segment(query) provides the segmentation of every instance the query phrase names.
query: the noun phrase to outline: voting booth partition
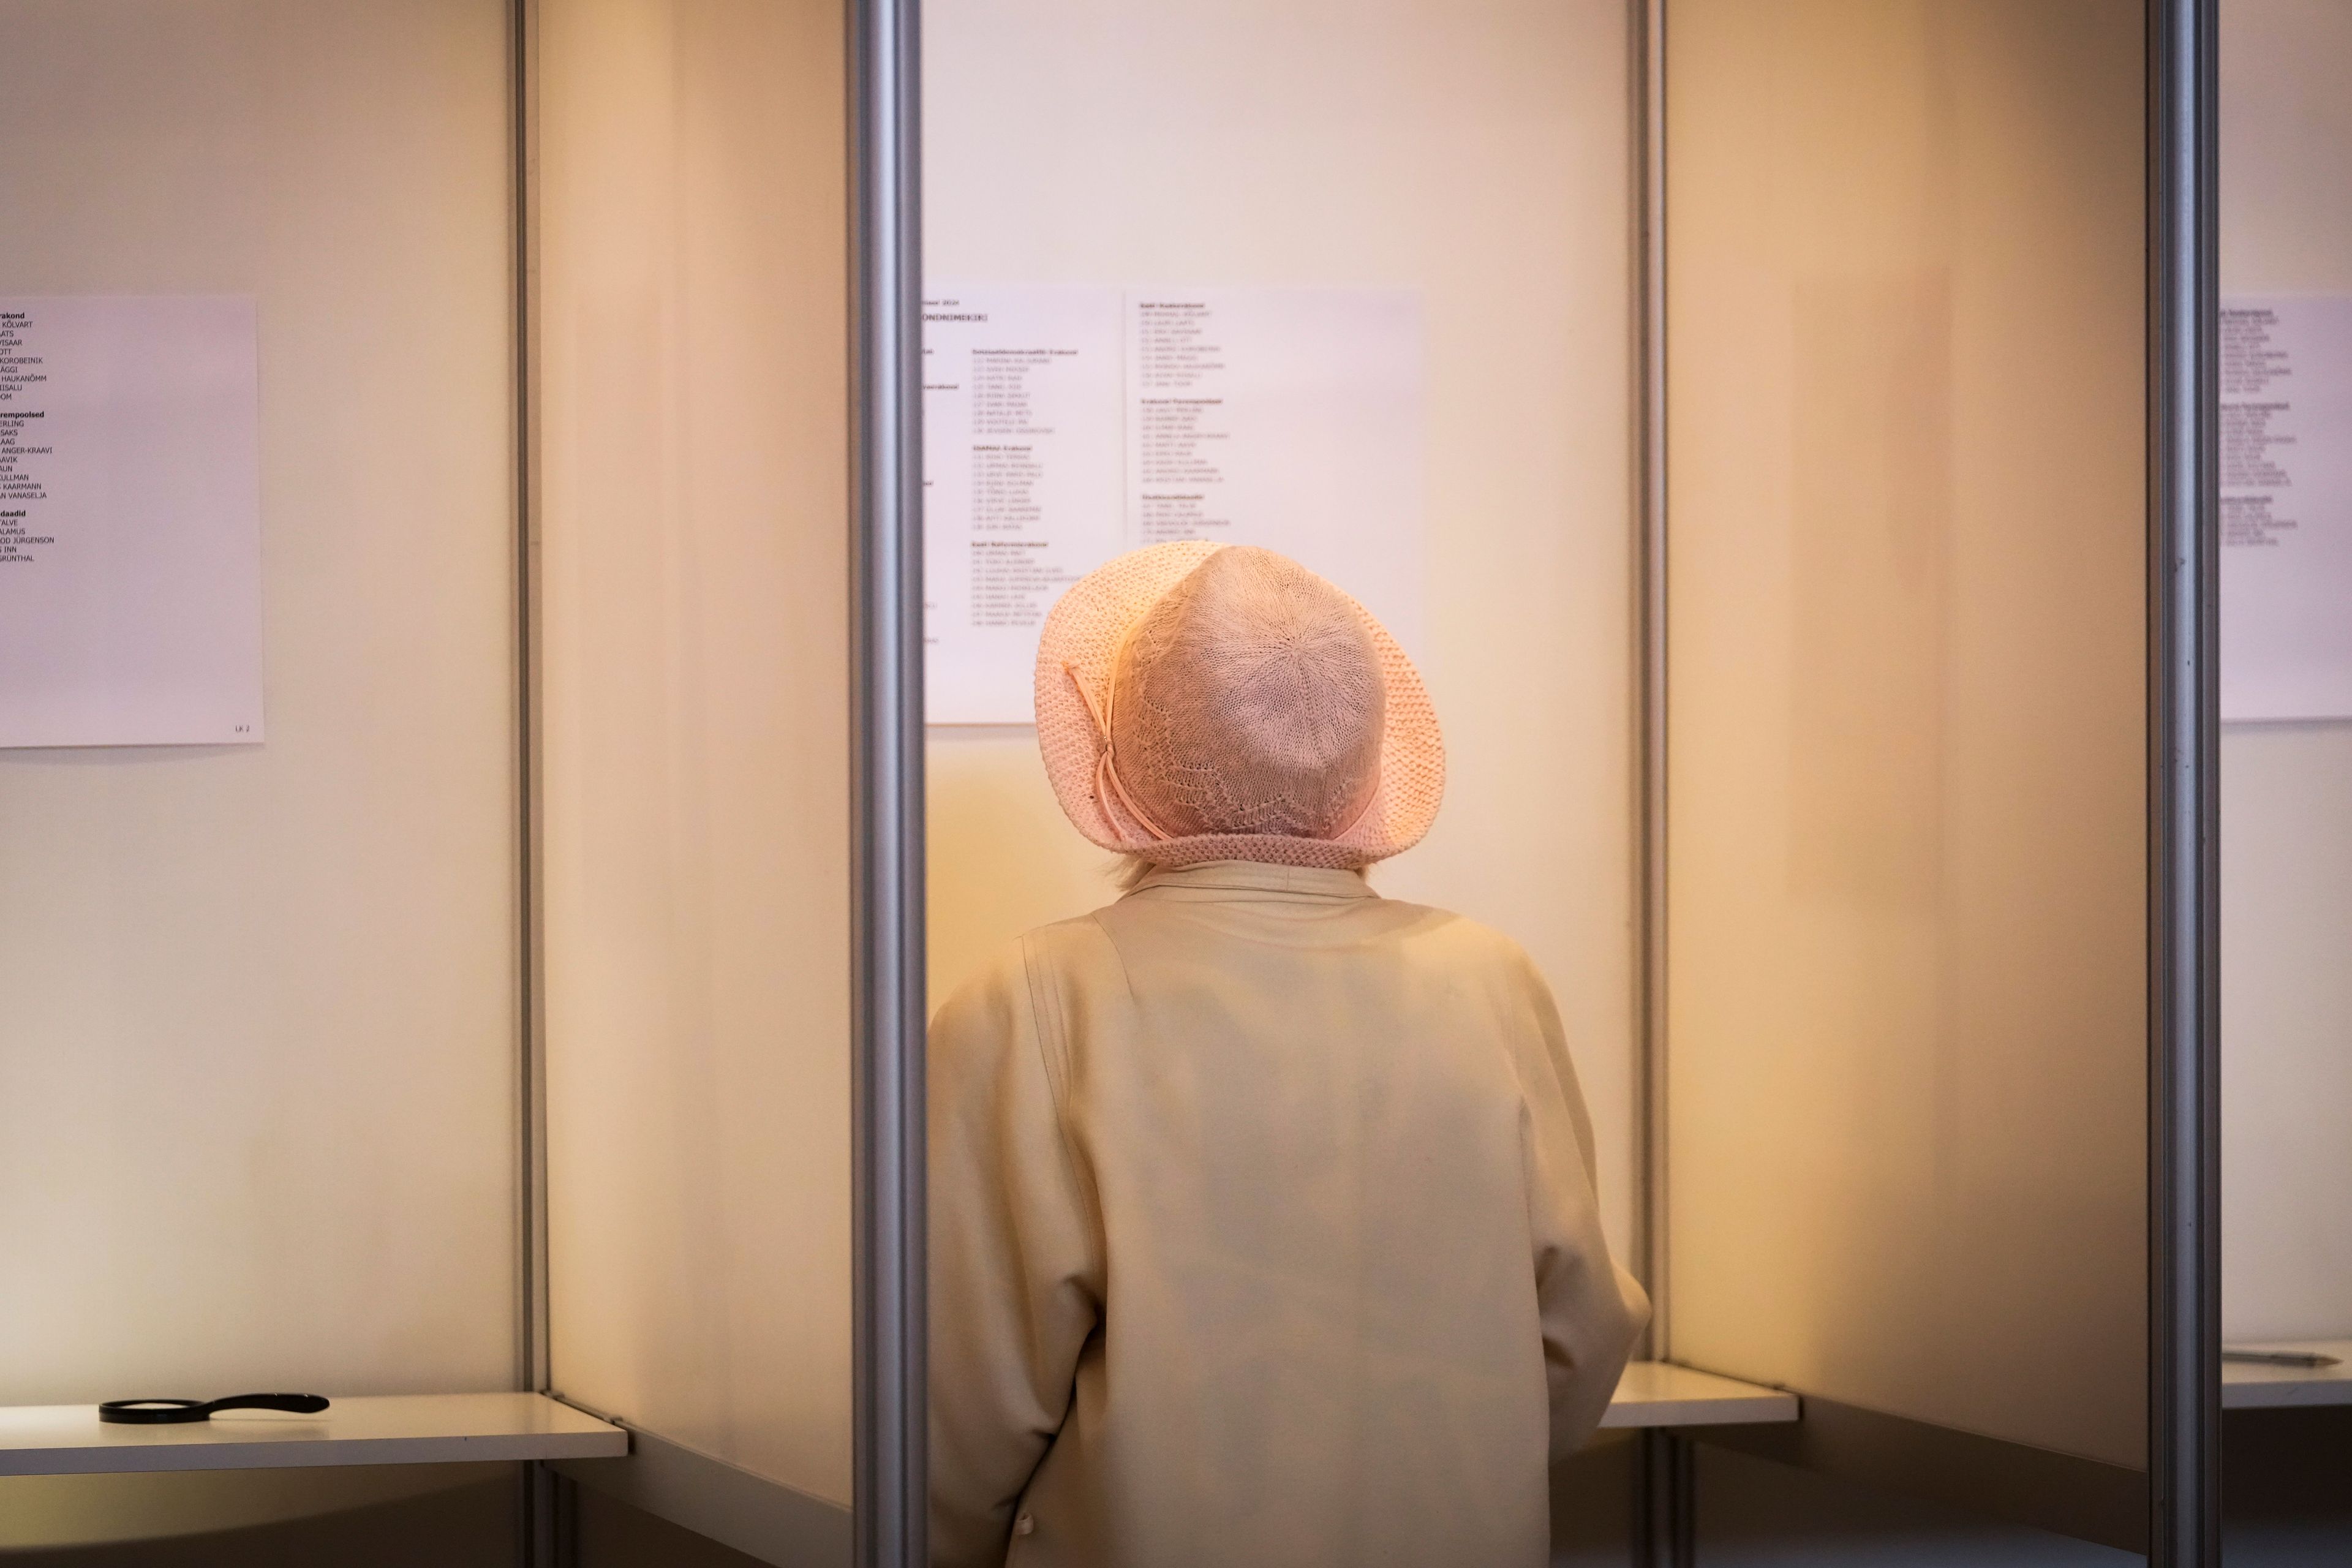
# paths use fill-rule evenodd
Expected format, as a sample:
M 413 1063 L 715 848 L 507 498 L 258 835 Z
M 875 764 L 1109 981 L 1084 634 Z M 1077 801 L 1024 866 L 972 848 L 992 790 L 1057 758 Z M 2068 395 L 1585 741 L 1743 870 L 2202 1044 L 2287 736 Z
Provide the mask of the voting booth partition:
M 1676 1560 L 1697 1438 L 2183 1563 L 2204 1556 L 2219 1386 L 2211 1154 L 2214 489 L 2210 4 L 1416 0 L 1358 13 L 1260 4 L 807 4 L 743 0 L 45 0 L 13 14 L 5 60 L 8 357 L 131 341 L 61 331 L 108 298 L 231 300 L 250 423 L 209 426 L 208 576 L 146 586 L 205 637 L 207 692 L 259 693 L 260 731 L 171 747 L 76 731 L 0 756 L 0 1550 L 184 1535 L 466 1487 L 521 1499 L 517 1552 L 559 1562 L 583 1488 L 780 1564 L 921 1560 L 921 1021 L 989 950 L 1117 893 L 1045 787 L 1017 679 L 1058 585 L 1129 545 L 1192 535 L 1273 544 L 1375 602 L 1427 677 L 1450 752 L 1440 825 L 1374 883 L 1508 931 L 1556 991 L 1593 1120 L 1606 1226 L 1660 1310 L 1601 1439 L 1556 1478 L 1561 1561 Z M 79 571 L 103 598 L 135 552 L 76 555 L 107 500 L 66 447 L 0 416 L 56 531 L 0 531 L 14 595 Z M 2342 1335 L 2317 1266 L 2264 1240 L 2231 1256 L 2232 1333 Z M 328 1415 L 226 1418 L 168 1437 L 95 1423 L 96 1400 L 314 1388 Z M 2319 1069 L 2306 1010 L 2251 982 L 2230 1071 L 2281 1086 Z M 2230 775 L 2326 812 L 2326 729 L 2231 732 Z M 2320 252 L 2286 232 L 2226 256 L 2249 295 L 2328 286 Z M 39 665 L 0 626 L 10 679 L 104 690 L 106 660 Z M 2304 1166 L 2335 1158 L 2321 1109 L 2298 1100 Z M 2233 858 L 2232 910 L 2280 885 Z M 2229 952 L 2254 974 L 2285 939 Z M 2328 24 L 2269 0 L 2280 29 Z
M 2147 75 L 2139 5 L 1758 7 L 1675 0 L 1665 20 L 1665 1222 L 1669 1348 L 1677 1358 L 1803 1390 L 1808 1436 L 1777 1442 L 2113 1546 L 2147 1550 L 2151 1439 L 2152 1296 L 2167 1266 L 2149 1236 L 2151 1027 L 2179 998 L 2150 997 L 2150 736 L 2149 379 L 2166 369 L 2149 336 Z
M 17 717 L 46 689 L 112 721 L 118 684 L 155 700 L 148 717 L 207 710 L 228 680 L 257 689 L 257 729 L 184 745 L 48 746 L 0 752 L 0 1552 L 143 1542 L 433 1495 L 506 1506 L 509 1461 L 536 1451 L 615 1451 L 625 1436 L 541 1400 L 520 1365 L 522 931 L 511 104 L 509 19 L 496 5 L 107 4 L 10 7 L 0 95 L 15 152 L 0 173 L 5 290 L 29 326 L 8 357 L 16 439 L 8 510 L 42 511 L 28 564 L 12 564 L 5 688 Z M 111 638 L 36 661 L 16 635 L 37 593 L 101 625 L 216 628 L 173 653 L 258 635 L 257 663 L 118 662 Z M 66 300 L 99 328 L 144 300 L 223 300 L 199 400 L 150 363 L 182 333 L 51 334 Z M 266 1414 L 177 1427 L 100 1426 L 97 1401 L 268 1390 L 331 1395 L 334 1425 Z M 352 1461 L 484 1460 L 487 1464 L 128 1476 L 95 1472 Z M 153 474 L 208 476 L 199 531 Z M 148 438 L 112 442 L 118 400 Z M 107 344 L 106 377 L 77 359 L 87 342 Z
M 519 1552 L 547 1552 L 555 1461 L 593 1461 L 656 1500 L 684 1473 L 692 1520 L 715 1511 L 796 1561 L 845 1561 L 852 1551 L 851 53 L 877 19 L 836 6 L 499 0 L 304 5 L 102 0 L 8 16 L 5 283 L 28 325 L 11 341 L 11 484 L 19 463 L 48 508 L 10 605 L 51 594 L 201 623 L 184 601 L 261 637 L 256 693 L 267 731 L 176 746 L 69 744 L 195 736 L 58 731 L 0 754 L 0 1551 L 145 1542 L 442 1497 L 446 1519 L 484 1512 L 469 1499 L 510 1497 L 519 1475 L 537 1490 Z M 185 337 L 99 332 L 125 300 L 216 298 L 236 358 L 203 387 L 245 422 L 169 425 Z M 320 1415 L 227 1415 L 187 1427 L 110 1426 L 94 1404 L 301 1388 L 331 1398 Z M 153 582 L 122 567 L 192 532 L 173 497 L 125 482 L 227 471 L 202 495 L 211 577 Z M 10 721 L 21 698 L 96 681 L 162 693 L 189 709 L 188 686 L 119 660 L 32 663 L 9 641 Z M 232 480 L 249 473 L 240 579 Z M 488 1504 L 495 1546 L 515 1541 L 510 1502 Z M 170 426 L 136 449 L 109 426 Z M 217 581 L 258 590 L 222 613 Z

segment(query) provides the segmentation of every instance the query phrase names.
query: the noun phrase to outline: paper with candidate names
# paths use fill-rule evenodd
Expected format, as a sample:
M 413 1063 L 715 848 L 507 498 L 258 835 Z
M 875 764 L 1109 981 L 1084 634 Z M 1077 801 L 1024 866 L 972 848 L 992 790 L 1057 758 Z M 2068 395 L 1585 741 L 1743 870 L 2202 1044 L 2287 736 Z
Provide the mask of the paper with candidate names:
M 1118 552 L 1121 538 L 1119 310 L 1118 294 L 1096 289 L 1000 288 L 940 290 L 923 306 L 926 716 L 935 724 L 1030 721 L 1034 663 L 1043 620 L 1068 584 Z
M 2352 717 L 2352 296 L 2274 296 L 2229 298 L 2221 311 L 2221 700 L 2224 721 L 2285 721 Z
M 256 314 L 250 298 L 209 296 L 0 298 L 0 748 L 251 743 L 263 739 Z
M 1294 557 L 1353 594 L 1418 656 L 1423 618 L 1423 321 L 1419 294 L 1394 289 L 1237 289 L 1158 290 L 997 286 L 934 289 L 925 311 L 927 715 L 932 723 L 1031 722 L 1034 650 L 1045 616 L 1067 584 L 1123 550 L 1192 538 L 1260 544 Z
M 1420 296 L 1404 290 L 1322 289 L 1219 289 L 1129 294 L 1128 311 L 1128 546 L 1189 539 L 1262 545 L 1293 558 L 1352 594 L 1416 658 L 1423 652 L 1423 320 Z

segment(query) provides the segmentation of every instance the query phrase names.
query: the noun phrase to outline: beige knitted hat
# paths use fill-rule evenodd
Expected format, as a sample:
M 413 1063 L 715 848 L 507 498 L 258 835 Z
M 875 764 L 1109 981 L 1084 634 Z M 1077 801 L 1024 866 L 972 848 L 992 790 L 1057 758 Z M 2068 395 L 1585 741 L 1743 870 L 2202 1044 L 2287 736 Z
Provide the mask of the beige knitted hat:
M 1046 771 L 1062 807 L 1085 837 L 1103 847 L 1169 865 L 1230 859 L 1355 868 L 1410 848 L 1431 826 L 1444 793 L 1444 754 L 1435 712 L 1419 676 L 1395 640 L 1349 595 L 1286 557 L 1257 547 L 1185 542 L 1150 546 L 1119 556 L 1071 586 L 1044 626 L 1035 677 L 1036 721 Z

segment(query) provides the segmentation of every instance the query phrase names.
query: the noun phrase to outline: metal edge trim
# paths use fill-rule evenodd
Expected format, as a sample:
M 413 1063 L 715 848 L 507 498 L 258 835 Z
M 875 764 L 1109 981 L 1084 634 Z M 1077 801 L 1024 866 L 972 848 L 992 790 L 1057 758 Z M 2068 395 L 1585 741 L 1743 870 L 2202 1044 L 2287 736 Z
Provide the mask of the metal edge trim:
M 852 439 L 853 998 L 855 1556 L 861 1568 L 920 1568 L 926 1560 L 927 1476 L 923 1051 L 926 1035 L 921 520 L 919 0 L 850 0 L 846 8 L 850 177 Z
M 1637 1239 L 1635 1268 L 1652 1300 L 1652 1314 L 1637 1353 L 1659 1361 L 1671 1356 L 1666 890 L 1668 824 L 1666 438 L 1666 0 L 1629 0 L 1634 205 L 1634 605 L 1635 984 Z M 1648 1568 L 1688 1568 L 1696 1560 L 1696 1480 L 1692 1443 L 1675 1431 L 1651 1429 L 1643 1432 L 1633 1499 L 1633 1559 Z
M 2215 0 L 2148 0 L 2146 9 L 2147 187 L 2149 973 L 2147 1556 L 2159 1568 L 2220 1563 L 2220 1337 L 2217 587 L 2217 25 Z
M 539 345 L 538 0 L 509 0 L 509 23 L 510 66 L 514 437 L 518 863 L 518 1163 L 519 1167 L 517 1388 L 541 1393 L 550 1386 L 550 1321 L 543 922 L 544 897 L 539 479 L 540 470 Z
M 1802 1419 L 1790 1425 L 1682 1428 L 1679 1435 L 1695 1441 L 1736 1450 L 1839 1479 L 1932 1500 L 2129 1552 L 2144 1552 L 2147 1539 L 2148 1477 L 2133 1468 L 1801 1394 Z
M 1636 1261 L 1654 1310 L 1640 1352 L 1649 1360 L 1671 1357 L 1668 1206 L 1666 969 L 1667 775 L 1667 663 L 1665 312 L 1665 0 L 1633 0 L 1636 58 L 1634 132 L 1640 187 L 1636 217 L 1637 285 L 1636 453 L 1637 484 L 1635 616 L 1637 847 L 1636 894 L 1637 1097 L 1640 1242 Z
M 842 1568 L 852 1560 L 853 1536 L 851 1510 L 764 1478 L 677 1442 L 631 1427 L 632 1453 L 625 1458 L 550 1460 L 547 1468 L 563 1478 L 677 1524 L 779 1568 Z

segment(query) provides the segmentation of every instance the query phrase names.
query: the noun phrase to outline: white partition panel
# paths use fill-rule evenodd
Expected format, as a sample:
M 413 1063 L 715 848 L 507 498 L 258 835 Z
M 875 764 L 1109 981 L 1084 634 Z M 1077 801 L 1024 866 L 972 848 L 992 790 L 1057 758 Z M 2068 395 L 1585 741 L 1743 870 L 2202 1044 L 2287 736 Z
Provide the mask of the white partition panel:
M 2352 1332 L 2352 721 L 2233 726 L 2222 737 L 2223 797 L 2224 1331 L 2231 1339 L 2341 1338 Z M 2352 7 L 2328 0 L 2225 0 L 2221 7 L 2221 259 L 2223 293 L 2352 295 Z
M 1666 12 L 1670 720 L 1671 1340 L 1677 1359 L 1901 1418 L 2087 1458 L 2126 1479 L 2147 1458 L 2147 913 L 2143 52 L 2138 0 L 1675 0 Z M 2110 1516 L 2126 1534 L 2142 1520 L 2122 1479 Z
M 517 1372 L 517 822 L 508 6 L 498 0 L 17 0 L 0 15 L 0 294 L 227 293 L 252 297 L 257 320 L 266 742 L 260 745 L 0 752 L 0 1405 L 311 1385 L 356 1394 L 509 1389 Z
M 538 8 L 539 295 L 534 384 L 539 434 L 546 1067 L 551 1377 L 557 1390 L 671 1441 L 835 1504 L 850 1499 L 846 272 L 842 7 L 808 0 L 543 0 Z
M 1276 285 L 1413 289 L 1425 306 L 1425 673 L 1449 745 L 1446 805 L 1426 844 L 1372 873 L 1382 892 L 1451 907 L 1505 930 L 1525 945 L 1557 991 L 1595 1123 L 1605 1219 L 1621 1254 L 1631 1245 L 1637 1193 L 1633 1166 L 1632 658 L 1633 249 L 1628 7 L 1619 0 L 1426 0 L 1353 9 L 1231 0 L 1173 5 L 1145 0 L 934 0 L 925 7 L 925 266 L 933 281 L 1149 288 Z M 1029 727 L 933 730 L 929 747 L 930 994 L 935 1005 L 990 952 L 1030 925 L 1078 914 L 1115 898 L 1108 857 L 1080 839 L 1054 804 Z

